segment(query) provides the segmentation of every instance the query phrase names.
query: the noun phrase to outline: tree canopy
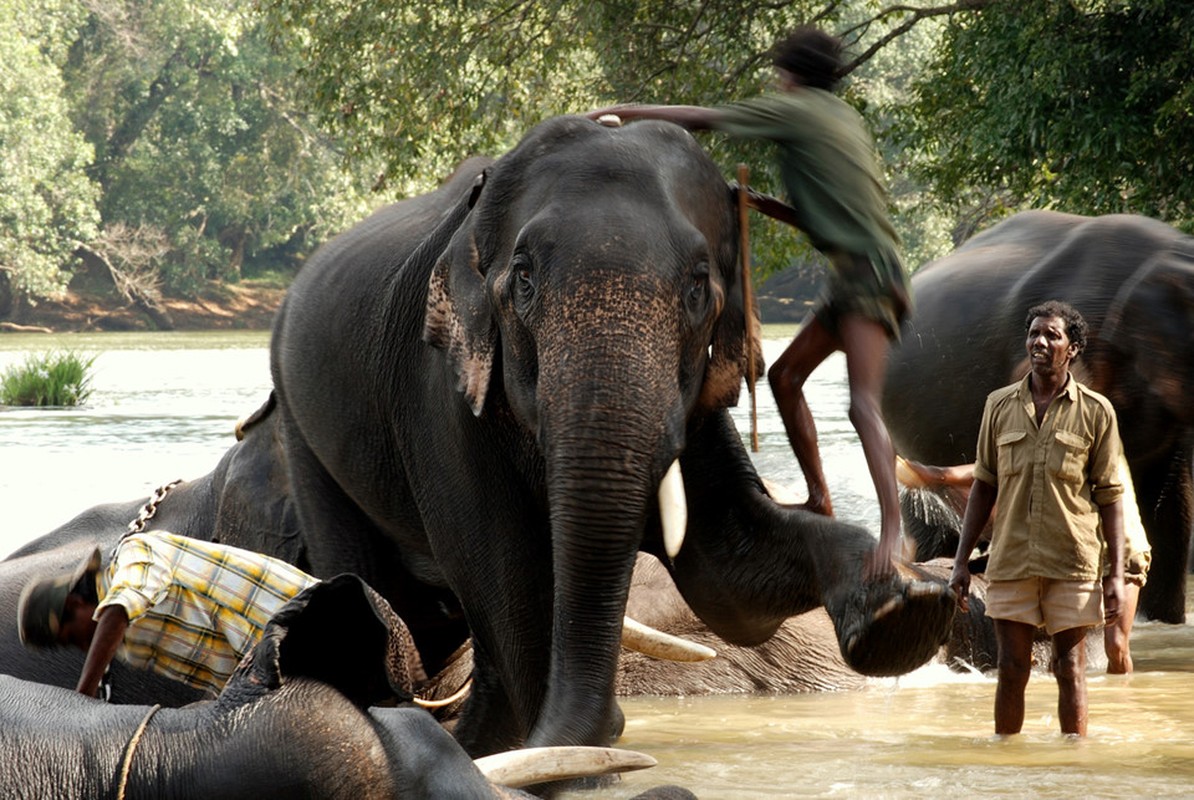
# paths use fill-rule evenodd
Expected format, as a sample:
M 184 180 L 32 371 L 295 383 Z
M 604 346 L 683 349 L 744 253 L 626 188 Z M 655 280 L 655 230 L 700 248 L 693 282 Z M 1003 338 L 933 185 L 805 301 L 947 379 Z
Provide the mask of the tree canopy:
M 79 253 L 101 261 L 127 285 L 163 283 L 174 292 L 299 260 L 317 244 L 384 200 L 426 191 L 470 154 L 501 154 L 539 119 L 621 101 L 714 105 L 764 91 L 771 80 L 767 52 L 774 40 L 798 24 L 813 23 L 842 36 L 848 46 L 843 95 L 869 120 L 886 163 L 901 232 L 913 267 L 936 256 L 991 218 L 1030 206 L 1092 214 L 1122 211 L 1147 214 L 1194 231 L 1190 204 L 1194 187 L 1194 6 L 1184 0 L 787 0 L 375 0 L 257 0 L 256 4 L 183 0 L 0 0 L 0 278 L 0 315 L 7 287 L 33 299 L 63 287 Z M 767 147 L 711 134 L 701 139 L 731 178 L 735 163 L 750 163 L 754 185 L 776 194 L 781 189 Z M 754 250 L 772 265 L 787 263 L 799 242 L 774 225 Z
M 53 0 L 0 0 L 0 103 L 0 290 L 8 283 L 15 291 L 44 296 L 62 288 L 66 279 L 60 269 L 80 242 L 92 238 L 97 232 L 99 191 L 86 172 L 94 150 L 72 123 L 59 67 L 65 56 L 65 46 L 80 19 L 60 12 Z
M 914 100 L 901 113 L 907 143 L 920 151 L 916 170 L 947 200 L 962 200 L 980 190 L 998 194 L 1006 206 L 1054 207 L 1086 215 L 1125 212 L 1154 216 L 1194 232 L 1194 53 L 1194 4 L 1180 0 L 1042 0 L 1032 3 L 999 3 L 953 19 L 914 90 Z
M 277 264 L 287 253 L 301 253 L 363 213 L 368 199 L 344 168 L 342 155 L 297 102 L 294 77 L 299 56 L 273 50 L 256 9 L 226 0 L 197 4 L 187 0 L 0 0 L 0 65 L 6 89 L 0 112 L 0 282 L 32 299 L 63 287 L 80 254 L 109 267 L 118 287 L 137 287 L 142 296 L 162 285 L 178 294 L 190 292 L 212 277 L 237 279 L 243 269 Z

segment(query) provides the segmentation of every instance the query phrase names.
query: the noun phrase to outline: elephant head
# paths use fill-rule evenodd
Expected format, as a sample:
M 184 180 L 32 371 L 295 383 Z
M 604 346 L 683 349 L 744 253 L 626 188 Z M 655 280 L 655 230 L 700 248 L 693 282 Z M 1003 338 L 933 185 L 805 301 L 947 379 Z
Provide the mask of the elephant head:
M 544 457 L 551 525 L 555 585 L 554 676 L 604 662 L 599 691 L 608 695 L 630 569 L 659 485 L 684 448 L 688 418 L 736 402 L 746 365 L 746 333 L 732 191 L 690 135 L 673 126 L 645 123 L 612 130 L 578 118 L 561 118 L 541 127 L 478 178 L 468 199 L 469 210 L 436 263 L 430 277 L 424 338 L 448 353 L 473 414 L 485 414 L 488 398 L 497 390 Z M 562 696 L 548 700 L 554 715 L 576 716 Z M 573 691 L 571 701 L 590 702 Z
M 501 376 L 507 394 L 526 425 L 536 427 L 541 403 L 553 396 L 557 404 L 594 392 L 626 370 L 616 363 L 621 355 L 655 354 L 648 367 L 669 356 L 677 362 L 679 383 L 661 402 L 675 419 L 686 418 L 698 396 L 703 409 L 735 405 L 745 370 L 746 323 L 731 190 L 691 137 L 674 126 L 643 124 L 612 130 L 575 118 L 562 118 L 542 127 L 493 167 L 479 174 L 466 203 L 471 212 L 459 225 L 430 276 L 424 339 L 448 351 L 460 377 L 460 387 L 474 413 L 481 414 L 500 347 L 508 368 Z M 593 369 L 590 383 L 578 385 L 551 372 L 557 349 L 584 340 Z M 580 162 L 573 147 L 548 148 L 547 141 L 588 138 L 586 160 Z M 612 309 L 606 301 L 618 296 L 622 307 Z M 675 298 L 675 303 L 659 304 L 661 297 Z M 675 152 L 661 161 L 658 153 Z

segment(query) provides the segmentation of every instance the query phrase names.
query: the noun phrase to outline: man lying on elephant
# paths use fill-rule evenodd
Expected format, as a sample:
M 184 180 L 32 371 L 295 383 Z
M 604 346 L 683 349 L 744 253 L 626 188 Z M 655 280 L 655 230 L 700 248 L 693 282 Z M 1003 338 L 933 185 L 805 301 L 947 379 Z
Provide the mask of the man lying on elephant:
M 83 695 L 95 696 L 111 660 L 118 655 L 130 665 L 148 668 L 195 687 L 218 693 L 246 652 L 257 642 L 273 614 L 300 592 L 319 580 L 283 561 L 249 551 L 159 531 L 129 534 L 121 539 L 106 570 L 102 570 L 98 547 L 69 575 L 34 579 L 26 586 L 17 609 L 21 639 L 27 646 L 44 647 L 72 644 L 88 652 L 76 689 Z

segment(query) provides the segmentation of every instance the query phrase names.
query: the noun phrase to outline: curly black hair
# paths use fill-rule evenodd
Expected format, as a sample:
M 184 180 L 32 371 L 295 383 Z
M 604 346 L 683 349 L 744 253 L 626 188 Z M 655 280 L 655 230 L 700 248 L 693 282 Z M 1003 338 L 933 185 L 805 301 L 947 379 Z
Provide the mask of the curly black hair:
M 813 26 L 801 26 L 776 42 L 771 49 L 772 64 L 791 73 L 802 85 L 832 91 L 840 77 L 842 43 L 839 39 Z
M 1028 311 L 1025 321 L 1025 333 L 1031 326 L 1032 320 L 1038 317 L 1054 317 L 1061 318 L 1065 323 L 1067 335 L 1071 343 L 1078 346 L 1077 356 L 1081 354 L 1085 348 L 1087 340 L 1088 326 L 1081 314 L 1073 307 L 1067 303 L 1056 300 L 1051 300 L 1046 302 L 1032 306 Z

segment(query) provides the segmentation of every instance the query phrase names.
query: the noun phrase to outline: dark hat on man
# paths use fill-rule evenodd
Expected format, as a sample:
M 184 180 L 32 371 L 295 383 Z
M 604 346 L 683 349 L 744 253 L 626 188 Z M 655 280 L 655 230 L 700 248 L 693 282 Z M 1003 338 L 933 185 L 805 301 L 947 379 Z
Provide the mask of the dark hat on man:
M 58 638 L 67 597 L 85 576 L 94 576 L 101 566 L 101 551 L 97 546 L 71 573 L 31 580 L 25 587 L 19 600 L 17 616 L 20 638 L 23 644 L 30 647 L 48 648 L 60 645 Z

